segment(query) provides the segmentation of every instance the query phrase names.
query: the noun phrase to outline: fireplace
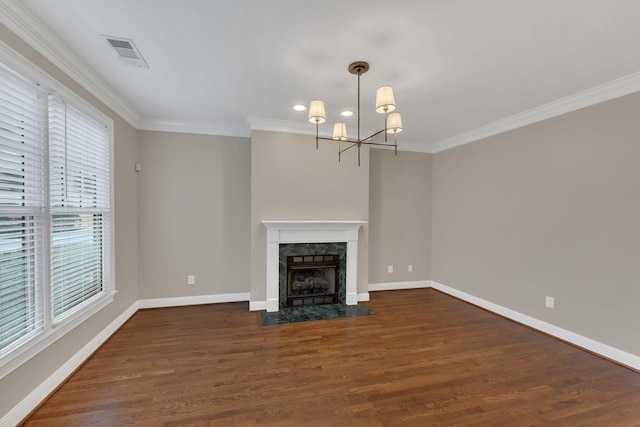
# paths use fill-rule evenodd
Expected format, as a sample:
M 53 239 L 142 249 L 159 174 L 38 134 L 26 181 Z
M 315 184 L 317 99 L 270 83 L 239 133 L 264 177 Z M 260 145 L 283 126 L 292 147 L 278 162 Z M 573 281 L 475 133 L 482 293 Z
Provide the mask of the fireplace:
M 327 242 L 325 243 L 290 243 L 280 244 L 278 248 L 279 256 L 279 278 L 278 282 L 279 292 L 279 309 L 295 306 L 326 304 L 346 304 L 346 272 L 347 244 L 343 242 Z
M 339 263 L 339 255 L 335 254 L 327 255 L 289 256 L 286 259 L 287 266 L 286 295 L 286 306 L 290 307 L 295 306 L 329 304 L 334 304 L 338 302 L 338 295 L 339 283 L 338 279 Z
M 266 300 L 263 307 L 269 312 L 275 312 L 287 306 L 287 256 L 294 256 L 339 255 L 339 263 L 336 287 L 337 299 L 337 304 L 356 305 L 358 301 L 357 284 L 358 260 L 358 229 L 367 223 L 363 221 L 261 221 L 267 230 L 266 273 Z M 250 303 L 250 309 L 260 309 L 258 304 Z

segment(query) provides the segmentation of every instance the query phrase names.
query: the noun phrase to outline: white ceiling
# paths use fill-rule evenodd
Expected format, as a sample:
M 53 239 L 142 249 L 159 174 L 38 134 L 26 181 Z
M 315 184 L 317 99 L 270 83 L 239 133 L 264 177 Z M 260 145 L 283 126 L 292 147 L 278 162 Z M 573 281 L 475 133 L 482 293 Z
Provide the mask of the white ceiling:
M 362 77 L 362 118 L 364 130 L 372 131 L 383 126 L 382 117 L 374 112 L 374 90 L 381 85 L 392 84 L 405 129 L 399 136 L 399 144 L 416 150 L 432 151 L 493 133 L 638 89 L 640 62 L 637 46 L 640 35 L 640 0 L 326 0 L 319 2 L 299 0 L 25 0 L 21 2 L 143 118 L 140 128 L 201 126 L 215 133 L 249 135 L 248 117 L 253 127 L 311 131 L 314 127 L 306 121 L 306 113 L 294 112 L 290 106 L 321 97 L 327 104 L 327 133 L 343 109 L 356 109 L 356 79 L 346 68 L 354 60 L 367 60 L 372 69 Z M 124 66 L 100 35 L 132 38 L 150 66 L 149 70 Z M 588 92 L 560 103 L 552 102 L 624 77 L 623 82 Z M 355 134 L 356 118 L 346 119 L 350 135 Z M 598 98 L 612 86 L 623 91 Z

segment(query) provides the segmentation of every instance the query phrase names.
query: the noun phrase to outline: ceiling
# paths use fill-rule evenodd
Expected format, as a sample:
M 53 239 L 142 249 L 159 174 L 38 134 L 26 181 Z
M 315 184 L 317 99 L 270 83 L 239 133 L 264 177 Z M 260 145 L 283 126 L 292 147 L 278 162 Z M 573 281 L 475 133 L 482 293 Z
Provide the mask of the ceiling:
M 194 129 L 228 135 L 249 135 L 250 128 L 310 132 L 315 128 L 306 121 L 306 112 L 294 112 L 290 106 L 319 98 L 326 102 L 327 122 L 320 131 L 331 132 L 333 122 L 346 121 L 351 137 L 355 134 L 356 118 L 342 119 L 337 114 L 344 109 L 356 109 L 356 77 L 346 70 L 354 60 L 367 60 L 372 68 L 362 78 L 362 133 L 381 129 L 384 119 L 374 111 L 374 92 L 380 85 L 392 84 L 405 129 L 399 136 L 399 146 L 416 151 L 434 152 L 640 89 L 640 57 L 638 53 L 640 2 L 635 0 L 331 0 L 316 2 L 297 0 L 21 0 L 1 0 L 14 8 L 27 7 L 38 20 L 30 20 L 32 27 L 40 21 L 95 74 L 94 80 L 102 81 L 140 117 L 136 127 L 151 129 Z M 124 65 L 100 35 L 132 38 L 151 68 L 147 69 Z

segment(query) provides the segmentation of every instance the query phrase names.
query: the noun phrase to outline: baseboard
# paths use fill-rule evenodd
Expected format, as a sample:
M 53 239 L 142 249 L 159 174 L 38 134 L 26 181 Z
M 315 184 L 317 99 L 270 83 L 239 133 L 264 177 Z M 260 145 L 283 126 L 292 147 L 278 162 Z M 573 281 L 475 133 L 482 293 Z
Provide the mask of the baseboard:
M 4 416 L 0 420 L 0 425 L 17 425 L 23 420 L 64 381 L 139 309 L 148 308 L 229 302 L 249 301 L 249 311 L 266 310 L 266 301 L 250 301 L 250 293 L 236 293 L 202 296 L 139 300 L 134 303 L 63 365 Z M 640 371 L 640 357 L 523 314 L 431 280 L 423 281 L 404 282 L 369 284 L 369 291 L 393 290 L 423 288 L 432 288 L 550 335 L 633 369 Z M 369 301 L 369 293 L 359 293 L 357 301 Z
M 249 304 L 249 310 L 252 311 L 262 311 L 266 310 L 267 305 L 267 301 L 251 301 L 250 299 Z
M 139 300 L 139 308 L 142 309 L 183 306 L 190 305 L 211 304 L 215 303 L 236 302 L 250 301 L 250 293 L 219 294 L 195 296 L 169 298 L 149 299 Z
M 606 358 L 636 370 L 640 370 L 640 357 L 635 355 L 556 326 L 496 304 L 455 289 L 434 281 L 429 281 L 432 288 L 507 318 L 572 344 Z
M 368 291 L 378 291 L 397 290 L 408 289 L 427 288 L 431 286 L 431 281 L 427 280 L 421 281 L 411 281 L 399 282 L 381 283 L 369 284 Z
M 370 297 L 368 292 L 364 293 L 359 293 L 358 296 L 358 302 L 365 302 L 370 301 Z
M 114 333 L 138 310 L 138 302 L 136 301 L 105 328 L 42 383 L 3 417 L 0 421 L 0 426 L 18 425 L 23 420 L 36 408 L 61 384 L 77 369 Z

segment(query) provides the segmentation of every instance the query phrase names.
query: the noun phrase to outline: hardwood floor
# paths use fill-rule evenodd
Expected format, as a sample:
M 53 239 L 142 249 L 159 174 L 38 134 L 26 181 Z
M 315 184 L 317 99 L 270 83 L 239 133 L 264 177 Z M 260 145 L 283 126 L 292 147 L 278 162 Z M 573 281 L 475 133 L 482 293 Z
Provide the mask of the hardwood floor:
M 108 342 L 25 422 L 25 426 L 113 425 L 136 424 L 142 425 L 289 426 L 377 426 L 396 425 L 439 426 L 541 425 L 548 426 L 640 426 L 640 374 L 634 372 L 431 289 L 371 293 L 370 307 L 377 315 L 262 327 L 257 312 L 248 312 L 246 303 L 208 305 L 138 311 Z

